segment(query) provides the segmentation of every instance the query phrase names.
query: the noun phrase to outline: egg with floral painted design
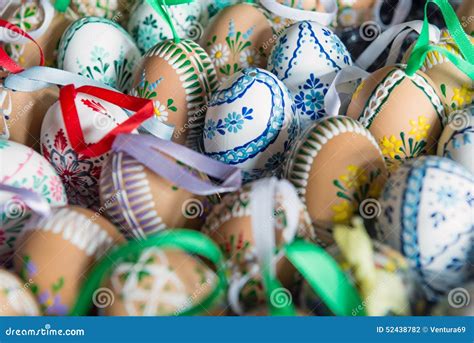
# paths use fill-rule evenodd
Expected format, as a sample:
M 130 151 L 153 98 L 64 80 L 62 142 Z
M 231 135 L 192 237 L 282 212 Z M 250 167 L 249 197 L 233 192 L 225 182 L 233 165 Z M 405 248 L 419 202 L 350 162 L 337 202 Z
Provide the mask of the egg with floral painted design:
M 308 21 L 303 21 L 294 24 L 285 30 L 280 36 L 274 46 L 268 61 L 268 69 L 278 77 L 288 88 L 294 97 L 298 115 L 301 119 L 302 126 L 306 127 L 316 120 L 324 116 L 324 97 L 332 81 L 340 69 L 352 64 L 350 55 L 342 42 L 329 28 L 324 27 L 317 23 Z
M 76 19 L 83 17 L 89 17 L 91 16 L 105 18 L 116 21 L 121 21 L 127 17 L 128 9 L 132 6 L 133 0 L 70 0 L 69 7 L 66 13 L 69 17 Z
M 190 40 L 182 40 L 178 43 L 168 40 L 158 44 L 147 52 L 138 68 L 131 95 L 153 100 L 155 104 L 155 111 L 156 117 L 159 121 L 173 125 L 175 129 L 173 137 L 174 141 L 192 148 L 196 150 L 201 137 L 206 105 L 211 93 L 217 89 L 218 83 L 215 70 L 206 52 L 196 43 Z M 146 129 L 147 122 L 143 125 Z
M 364 212 L 367 204 L 372 200 L 377 198 L 387 177 L 387 172 L 381 152 L 373 136 L 359 122 L 344 116 L 321 119 L 307 130 L 298 144 L 294 146 L 285 171 L 286 178 L 294 184 L 306 206 L 320 239 L 326 244 L 332 243 L 332 228 L 334 224 L 347 224 L 354 214 Z
M 31 282 L 34 280 L 22 281 L 16 274 L 4 269 L 0 269 L 0 316 L 40 316 L 40 311 L 38 302 L 30 290 L 36 286 Z
M 71 24 L 64 33 L 61 39 L 58 50 L 58 68 L 75 73 L 103 83 L 121 91 L 126 92 L 130 89 L 132 81 L 132 73 L 141 56 L 140 53 L 133 40 L 126 31 L 115 22 L 107 19 L 92 17 L 87 17 L 78 20 Z
M 222 291 L 212 298 L 208 308 L 198 306 L 203 300 L 208 299 L 218 283 L 218 278 L 214 271 L 198 258 L 178 249 L 165 249 L 154 247 L 145 249 L 137 255 L 116 262 L 115 266 L 105 286 L 115 294 L 113 303 L 102 310 L 103 314 L 110 316 L 163 316 L 178 315 L 184 313 L 196 305 L 198 309 L 198 315 L 208 315 L 217 316 L 225 313 L 225 299 Z
M 474 222 L 472 214 L 474 207 L 474 176 L 460 165 L 450 159 L 434 156 L 425 156 L 405 162 L 390 178 L 379 200 L 382 210 L 377 222 L 377 238 L 401 252 L 408 260 L 411 268 L 417 273 L 425 293 L 430 300 L 435 300 L 452 289 L 472 278 L 472 246 L 474 238 Z
M 173 38 L 173 34 L 169 25 L 163 17 L 152 8 L 146 0 L 139 0 L 131 12 L 131 16 L 128 23 L 128 31 L 135 40 L 140 51 L 144 53 L 157 44 L 166 40 Z M 203 28 L 199 22 L 201 15 L 201 5 L 197 2 L 192 2 L 187 4 L 171 5 L 167 7 L 177 33 L 181 39 L 199 40 L 203 32 Z
M 89 208 L 98 209 L 99 205 L 99 188 L 98 183 L 102 167 L 109 153 L 93 158 L 78 153 L 73 149 L 70 138 L 67 133 L 62 111 L 61 102 L 57 101 L 50 108 L 46 114 L 41 127 L 41 153 L 54 168 L 64 184 L 69 201 L 73 205 L 78 205 Z M 96 97 L 79 92 L 74 101 L 80 122 L 80 129 L 87 144 L 97 143 L 112 130 L 129 118 L 126 112 L 120 107 Z
M 459 163 L 472 173 L 474 174 L 474 106 L 471 106 L 462 110 L 455 111 L 450 114 L 448 119 L 448 123 L 444 129 L 438 143 L 438 148 L 437 152 L 438 156 L 447 157 Z
M 53 207 L 63 206 L 67 204 L 65 189 L 59 177 L 46 159 L 32 149 L 21 144 L 6 140 L 0 139 L 0 159 L 1 163 L 0 174 L 0 184 L 27 190 L 32 191 L 41 196 Z M 13 254 L 14 245 L 18 236 L 22 231 L 33 213 L 20 196 L 4 191 L 0 191 L 0 263 L 4 262 Z
M 83 208 L 72 206 L 54 209 L 51 215 L 45 218 L 34 216 L 25 229 L 18 241 L 14 261 L 15 270 L 24 281 L 29 281 L 35 285 L 33 292 L 39 302 L 42 313 L 46 315 L 67 315 L 75 303 L 86 274 L 95 262 L 107 252 L 111 247 L 121 244 L 124 240 L 115 227 L 98 213 Z
M 428 154 L 433 154 L 436 149 L 436 145 L 446 120 L 445 111 L 442 100 L 433 82 L 425 73 L 418 71 L 411 77 L 406 74 L 403 65 L 381 68 L 370 75 L 360 84 L 353 95 L 346 115 L 357 120 L 372 133 L 381 149 L 390 171 L 394 170 L 405 160 Z
M 272 74 L 266 70 L 255 68 L 247 68 L 232 77 L 229 81 L 221 86 L 213 95 L 208 105 L 204 127 L 203 150 L 205 155 L 224 163 L 234 165 L 243 170 L 244 180 L 254 180 L 271 174 L 279 175 L 282 165 L 290 148 L 295 141 L 299 130 L 299 121 L 295 115 L 291 96 L 285 86 Z

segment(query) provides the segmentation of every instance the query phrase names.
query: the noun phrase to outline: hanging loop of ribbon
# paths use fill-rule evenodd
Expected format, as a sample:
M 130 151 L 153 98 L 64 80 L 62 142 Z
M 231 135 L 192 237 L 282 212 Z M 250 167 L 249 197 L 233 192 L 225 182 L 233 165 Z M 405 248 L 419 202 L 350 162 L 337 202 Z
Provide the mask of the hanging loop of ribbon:
M 18 37 L 24 37 L 30 40 L 36 45 L 39 50 L 40 59 L 39 63 L 42 67 L 44 64 L 44 55 L 43 51 L 41 47 L 29 34 L 18 27 L 0 18 L 0 32 L 2 32 L 5 37 L 5 31 L 9 31 L 14 33 Z M 17 73 L 23 71 L 23 68 L 19 66 L 16 62 L 12 60 L 4 50 L 0 46 L 0 67 L 4 68 L 8 71 L 12 73 Z
M 396 5 L 391 22 L 386 25 L 381 18 L 381 14 L 383 3 L 384 5 L 384 0 L 377 0 L 374 6 L 373 13 L 374 18 L 377 24 L 384 30 L 388 29 L 388 28 L 401 23 L 406 19 L 410 12 L 412 5 L 412 0 L 399 0 Z
M 293 20 L 297 22 L 306 20 L 316 22 L 323 26 L 328 26 L 332 23 L 335 18 L 337 14 L 338 6 L 336 0 L 320 0 L 326 12 L 313 11 L 309 11 L 291 7 L 282 4 L 275 0 L 260 0 L 260 5 L 262 6 L 272 13 L 278 16 L 288 19 Z
M 235 191 L 241 187 L 242 178 L 240 169 L 209 158 L 190 149 L 176 143 L 147 135 L 122 134 L 118 136 L 115 140 L 112 147 L 112 151 L 117 152 L 122 152 L 132 157 L 155 173 L 159 175 L 177 186 L 197 195 L 209 195 L 220 193 Z M 220 181 L 220 184 L 216 184 L 208 180 L 203 179 L 185 167 L 178 165 L 173 161 L 168 158 L 171 157 L 200 172 Z
M 65 124 L 67 134 L 70 140 L 72 147 L 76 153 L 84 155 L 91 158 L 100 156 L 109 151 L 115 138 L 120 134 L 125 133 L 129 133 L 138 128 L 140 124 L 154 115 L 154 106 L 151 100 L 139 98 L 106 89 L 93 86 L 83 86 L 76 89 L 73 85 L 66 85 L 60 91 L 59 99 L 63 120 Z M 77 93 L 81 93 L 93 96 L 111 103 L 128 110 L 135 111 L 133 115 L 110 131 L 101 139 L 97 143 L 89 144 L 86 143 L 81 126 L 75 102 Z
M 445 56 L 459 69 L 474 80 L 474 46 L 472 45 L 468 36 L 463 29 L 454 10 L 447 0 L 427 0 L 424 11 L 425 15 L 423 23 L 423 28 L 407 63 L 406 73 L 409 77 L 413 75 L 422 67 L 427 55 L 430 51 L 435 51 Z M 444 48 L 431 45 L 429 41 L 429 25 L 427 12 L 429 3 L 432 3 L 438 6 L 446 23 L 447 29 L 460 51 L 462 58 Z
M 223 257 L 221 250 L 210 238 L 200 232 L 183 229 L 171 229 L 141 241 L 130 241 L 125 245 L 116 248 L 101 259 L 93 268 L 87 278 L 87 280 L 83 286 L 76 302 L 69 315 L 78 316 L 87 315 L 92 305 L 93 294 L 103 283 L 120 261 L 131 255 L 138 254 L 149 248 L 178 249 L 193 255 L 198 255 L 208 260 L 214 265 L 218 280 L 216 286 L 202 302 L 191 307 L 178 314 L 181 315 L 195 315 L 201 313 L 203 308 L 207 308 L 212 307 L 227 288 L 227 283 L 224 270 Z
M 21 207 L 25 206 L 29 208 L 38 215 L 44 217 L 50 216 L 51 209 L 49 203 L 42 196 L 35 192 L 27 189 L 16 187 L 11 186 L 4 184 L 0 184 L 0 191 L 10 193 L 19 198 L 22 203 Z M 5 207 L 7 204 L 0 204 L 0 212 L 4 212 L 9 209 Z

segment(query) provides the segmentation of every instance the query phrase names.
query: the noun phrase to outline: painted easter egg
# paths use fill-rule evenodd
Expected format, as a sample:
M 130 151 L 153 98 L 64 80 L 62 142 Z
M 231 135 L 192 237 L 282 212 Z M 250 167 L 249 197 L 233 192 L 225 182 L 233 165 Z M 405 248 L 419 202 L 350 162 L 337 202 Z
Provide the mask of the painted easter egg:
M 441 54 L 437 51 L 429 51 L 420 70 L 424 72 L 433 82 L 445 105 L 446 113 L 463 108 L 472 104 L 474 97 L 474 81 L 455 66 L 445 55 Z M 451 37 L 443 30 L 441 42 L 433 45 L 447 50 L 456 56 L 461 57 L 461 53 L 457 45 Z M 409 58 L 412 48 L 404 56 L 405 62 Z M 471 43 L 474 44 L 474 37 L 470 37 Z
M 211 204 L 212 199 L 193 194 L 185 189 L 177 187 L 170 181 L 155 173 L 133 157 L 123 152 L 114 151 L 103 167 L 100 180 L 100 195 L 102 207 L 106 209 L 107 216 L 121 231 L 128 238 L 143 238 L 168 228 L 192 228 L 199 229 L 202 224 Z M 181 173 L 177 168 L 188 168 L 194 173 L 204 179 L 208 179 L 207 176 L 189 168 L 176 160 L 176 173 Z
M 40 149 L 39 141 L 42 121 L 47 111 L 54 102 L 57 101 L 59 94 L 59 89 L 54 86 L 30 92 L 13 91 L 0 85 L 0 137 L 20 143 L 39 151 Z
M 89 17 L 91 16 L 105 18 L 117 21 L 121 20 L 127 14 L 128 10 L 132 4 L 132 0 L 70 0 L 69 8 L 66 13 L 75 20 L 84 17 Z
M 272 74 L 266 70 L 255 68 L 246 68 L 232 77 L 229 81 L 221 86 L 213 95 L 209 103 L 205 120 L 203 146 L 204 154 L 212 158 L 225 163 L 237 166 L 242 169 L 245 180 L 254 180 L 271 174 L 275 175 L 279 174 L 287 153 L 294 142 L 299 131 L 299 121 L 295 115 L 291 96 L 285 86 Z
M 17 276 L 11 272 L 4 269 L 0 269 L 0 316 L 40 316 L 40 311 L 39 306 L 31 291 L 35 286 L 30 280 L 25 283 Z
M 139 49 L 144 53 L 159 43 L 173 38 L 173 34 L 166 20 L 150 6 L 146 0 L 140 0 L 135 5 L 128 23 L 128 31 L 136 42 Z M 201 36 L 203 29 L 200 23 L 201 11 L 201 6 L 198 1 L 185 4 L 173 5 L 167 6 L 168 11 L 177 33 L 181 39 L 199 40 Z
M 474 237 L 474 225 L 472 213 L 474 204 L 474 176 L 458 164 L 448 159 L 435 156 L 425 156 L 404 162 L 386 184 L 382 195 L 379 200 L 382 210 L 377 223 L 377 238 L 401 252 L 408 259 L 411 268 L 415 270 L 429 299 L 433 300 L 451 289 L 460 285 L 471 277 L 470 260 L 472 256 L 472 244 Z
M 339 116 L 322 119 L 308 129 L 299 143 L 292 152 L 286 168 L 286 177 L 293 183 L 308 209 L 309 214 L 321 239 L 326 243 L 332 242 L 331 235 L 333 224 L 347 224 L 353 215 L 359 212 L 364 212 L 365 207 L 377 198 L 386 179 L 387 173 L 383 157 L 377 143 L 369 131 L 358 122 L 345 116 Z
M 337 24 L 338 28 L 356 27 L 371 19 L 372 15 L 372 8 L 376 0 L 338 0 L 337 3 L 338 3 Z
M 12 14 L 8 20 L 10 23 L 15 25 L 27 32 L 40 29 L 45 31 L 39 37 L 35 37 L 35 40 L 42 49 L 44 54 L 45 61 L 45 65 L 50 66 L 55 66 L 58 52 L 57 47 L 62 35 L 72 20 L 68 19 L 63 13 L 55 12 L 53 18 L 49 24 L 45 23 L 45 12 L 41 2 L 24 2 Z M 5 49 L 11 58 L 17 62 L 24 68 L 36 66 L 38 62 L 38 48 L 33 42 L 29 41 L 24 44 L 18 44 L 17 42 L 5 44 Z M 43 25 L 49 25 L 45 28 L 42 28 Z
M 449 115 L 448 122 L 439 140 L 438 145 L 437 155 L 440 156 L 449 158 L 459 163 L 472 173 L 474 174 L 474 106 L 471 106 L 463 110 L 454 111 Z
M 124 240 L 113 225 L 96 212 L 73 206 L 53 210 L 51 216 L 44 218 L 35 216 L 24 231 L 18 241 L 14 261 L 15 269 L 24 281 L 32 280 L 35 286 L 32 290 L 40 304 L 41 310 L 45 315 L 66 315 L 75 302 L 85 275 L 96 261 L 113 246 L 122 243 Z
M 61 180 L 46 159 L 32 149 L 20 144 L 11 141 L 0 139 L 0 160 L 2 163 L 0 170 L 0 183 L 8 186 L 26 189 L 34 192 L 44 197 L 51 206 L 62 206 L 66 204 L 67 200 L 65 190 Z M 0 191 L 0 204 L 6 207 L 0 211 L 1 224 L 0 229 L 0 263 L 8 258 L 13 251 L 14 244 L 17 238 L 32 215 L 31 211 L 21 198 L 10 193 Z
M 231 6 L 225 8 L 216 16 L 207 29 L 201 40 L 201 45 L 205 48 L 212 60 L 216 68 L 217 73 L 219 80 L 225 80 L 242 69 L 249 67 L 259 67 L 264 68 L 267 63 L 267 57 L 270 52 L 272 46 L 274 31 L 268 11 L 254 4 L 246 3 L 242 3 Z
M 94 17 L 87 17 L 78 20 L 71 24 L 62 36 L 58 50 L 58 68 L 75 73 L 102 82 L 107 85 L 121 91 L 126 92 L 130 89 L 132 81 L 132 73 L 136 64 L 139 62 L 141 55 L 133 40 L 123 28 L 111 20 Z
M 371 132 L 380 146 L 389 170 L 394 170 L 404 161 L 421 155 L 434 153 L 440 135 L 446 119 L 442 100 L 437 92 L 436 87 L 427 75 L 419 71 L 410 78 L 405 72 L 402 66 L 388 66 L 380 69 L 373 73 L 362 82 L 354 93 L 347 112 L 348 116 L 357 120 Z
M 180 143 L 195 149 L 201 137 L 205 111 L 205 106 L 211 93 L 218 87 L 218 83 L 215 70 L 206 52 L 195 42 L 188 40 L 183 40 L 178 43 L 168 40 L 157 45 L 146 53 L 142 60 L 141 64 L 137 69 L 137 73 L 131 95 L 153 100 L 155 104 L 155 115 L 161 121 L 175 126 L 173 140 Z
M 46 159 L 54 168 L 64 184 L 70 204 L 86 207 L 97 208 L 99 204 L 99 188 L 98 184 L 102 166 L 109 154 L 107 153 L 95 158 L 90 158 L 76 152 L 72 147 L 65 126 L 60 102 L 56 101 L 50 108 L 46 114 L 41 127 L 41 152 Z M 78 92 L 74 101 L 86 143 L 96 143 L 117 126 L 129 118 L 126 112 L 121 108 L 113 104 L 93 96 Z
M 307 127 L 315 120 L 324 116 L 324 97 L 331 83 L 338 71 L 352 63 L 350 55 L 342 42 L 330 29 L 314 22 L 302 21 L 287 28 L 278 39 L 269 58 L 268 69 L 278 77 L 288 88 L 293 95 L 303 127 Z
M 207 298 L 217 285 L 218 279 L 216 273 L 199 259 L 177 249 L 163 249 L 154 247 L 145 249 L 137 256 L 118 262 L 116 267 L 112 271 L 106 287 L 114 293 L 114 302 L 103 310 L 104 315 L 115 316 L 156 316 L 177 315 L 184 312 Z M 203 307 L 201 315 L 220 315 L 225 311 L 222 307 L 222 292 L 205 311 Z
M 244 284 L 240 291 L 240 298 L 245 308 L 249 310 L 265 303 L 265 298 L 260 277 L 256 272 L 259 268 L 254 233 L 252 226 L 251 197 L 252 183 L 243 186 L 239 191 L 225 195 L 219 204 L 214 206 L 201 230 L 210 237 L 220 246 L 226 260 L 227 273 L 230 283 L 237 282 L 242 278 L 249 277 L 248 281 Z M 275 210 L 275 225 L 276 247 L 279 251 L 283 245 L 292 241 L 295 237 L 290 237 L 288 230 L 287 213 L 282 201 L 285 194 L 277 193 Z M 277 276 L 285 287 L 292 287 L 296 279 L 296 271 L 289 261 L 280 254 L 276 259 Z M 313 238 L 313 230 L 306 210 L 302 207 L 296 233 L 298 237 Z

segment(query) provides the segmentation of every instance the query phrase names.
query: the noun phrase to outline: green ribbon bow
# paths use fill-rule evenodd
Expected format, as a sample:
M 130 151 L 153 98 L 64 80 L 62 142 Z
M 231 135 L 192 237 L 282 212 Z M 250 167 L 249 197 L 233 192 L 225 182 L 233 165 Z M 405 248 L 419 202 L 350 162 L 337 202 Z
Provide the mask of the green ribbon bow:
M 425 12 L 424 21 L 421 33 L 407 63 L 406 74 L 410 76 L 414 75 L 422 66 L 426 58 L 427 54 L 431 51 L 435 51 L 446 56 L 454 65 L 472 79 L 474 79 L 474 48 L 470 41 L 468 36 L 463 29 L 454 10 L 447 0 L 427 0 L 425 7 Z M 440 9 L 446 23 L 448 30 L 454 41 L 457 45 L 463 57 L 457 56 L 451 52 L 444 48 L 430 45 L 429 40 L 429 25 L 427 11 L 429 2 L 436 4 Z
M 91 300 L 96 289 L 100 287 L 105 279 L 119 262 L 128 256 L 142 252 L 145 248 L 158 247 L 165 249 L 168 248 L 175 248 L 180 249 L 190 254 L 194 254 L 199 255 L 207 259 L 216 266 L 216 273 L 218 277 L 218 282 L 214 290 L 200 303 L 179 314 L 182 315 L 195 315 L 201 313 L 203 308 L 211 307 L 227 288 L 227 284 L 224 271 L 223 256 L 221 251 L 217 245 L 209 238 L 205 235 L 196 231 L 184 229 L 173 229 L 139 241 L 130 241 L 125 245 L 119 247 L 110 252 L 106 257 L 102 258 L 92 270 L 89 275 L 70 314 L 76 316 L 87 315 L 91 307 Z

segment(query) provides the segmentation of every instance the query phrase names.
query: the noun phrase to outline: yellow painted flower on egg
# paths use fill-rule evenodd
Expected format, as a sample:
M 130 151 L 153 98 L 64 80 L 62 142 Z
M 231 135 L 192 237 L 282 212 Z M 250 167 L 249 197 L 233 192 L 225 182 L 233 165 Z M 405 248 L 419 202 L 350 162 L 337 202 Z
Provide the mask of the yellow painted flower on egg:
M 431 125 L 427 122 L 427 118 L 424 116 L 420 116 L 419 115 L 418 120 L 411 120 L 409 121 L 410 125 L 412 128 L 409 132 L 410 135 L 414 136 L 417 140 L 421 140 L 427 138 L 428 134 L 428 130 L 430 129 Z
M 332 206 L 331 209 L 332 209 L 334 213 L 333 218 L 334 223 L 340 224 L 344 224 L 348 223 L 352 216 L 354 212 L 354 207 L 352 203 L 348 201 L 344 201 L 340 203 Z
M 367 182 L 367 176 L 365 170 L 357 166 L 353 165 L 349 165 L 347 168 L 348 174 L 347 174 L 340 176 L 340 180 L 343 181 L 348 189 L 357 188 L 362 184 Z
M 380 145 L 382 149 L 382 153 L 384 156 L 388 156 L 392 159 L 394 159 L 396 155 L 398 155 L 401 151 L 402 144 L 403 144 L 401 140 L 398 139 L 393 135 L 388 138 L 384 136 L 382 140 L 380 141 Z
M 460 88 L 454 88 L 453 90 L 454 94 L 452 98 L 452 102 L 453 102 L 458 106 L 470 105 L 472 103 L 473 99 L 473 93 L 472 89 L 469 84 L 465 84 Z

